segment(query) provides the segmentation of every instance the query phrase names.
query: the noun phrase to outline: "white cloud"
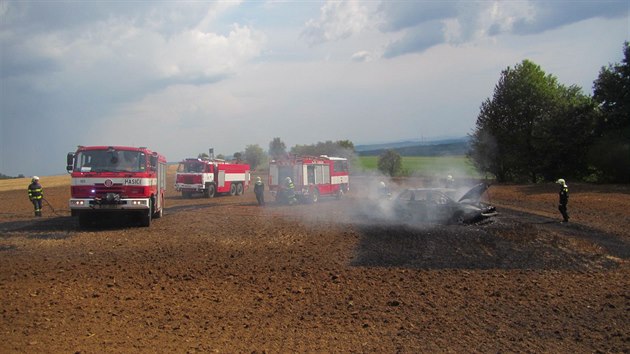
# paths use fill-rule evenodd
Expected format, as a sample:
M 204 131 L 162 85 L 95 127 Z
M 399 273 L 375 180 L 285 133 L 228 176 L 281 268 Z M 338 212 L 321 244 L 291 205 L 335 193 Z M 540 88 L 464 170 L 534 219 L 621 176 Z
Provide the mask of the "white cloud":
M 354 53 L 352 56 L 352 60 L 358 62 L 368 62 L 373 60 L 373 55 L 368 51 L 361 51 Z
M 237 7 L 241 4 L 241 0 L 232 0 L 230 1 L 220 1 L 209 3 L 209 5 L 205 17 L 195 26 L 195 30 L 202 32 L 206 32 L 211 31 L 213 22 L 220 16 L 224 13 L 229 10 Z
M 182 33 L 169 39 L 165 46 L 160 51 L 160 57 L 156 59 L 161 73 L 167 78 L 183 81 L 210 78 L 232 74 L 244 63 L 258 56 L 264 48 L 265 42 L 265 35 L 248 27 L 243 27 L 235 24 L 227 36 L 193 30 Z
M 333 0 L 329 0 L 322 7 L 319 19 L 315 20 L 311 19 L 306 23 L 301 35 L 309 45 L 316 45 L 324 42 L 335 41 L 347 38 L 363 31 L 370 24 L 368 9 L 358 0 L 339 1 Z

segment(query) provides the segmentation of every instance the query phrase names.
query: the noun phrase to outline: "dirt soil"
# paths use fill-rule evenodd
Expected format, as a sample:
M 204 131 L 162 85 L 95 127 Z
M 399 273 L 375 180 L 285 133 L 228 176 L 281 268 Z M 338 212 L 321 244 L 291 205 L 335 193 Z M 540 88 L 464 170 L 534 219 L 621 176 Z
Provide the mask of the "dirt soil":
M 256 353 L 319 352 L 431 353 L 440 352 L 630 353 L 630 189 L 626 186 L 569 185 L 571 222 L 563 225 L 557 208 L 557 185 L 494 185 L 489 191 L 489 199 L 499 210 L 497 217 L 470 225 L 406 225 L 369 216 L 366 180 L 354 178 L 352 191 L 342 200 L 322 198 L 316 205 L 277 206 L 268 194 L 268 206 L 258 208 L 251 188 L 243 196 L 184 199 L 173 190 L 173 176 L 170 172 L 164 216 L 146 229 L 122 222 L 106 222 L 84 231 L 68 213 L 69 186 L 46 187 L 46 177 L 41 178 L 47 201 L 43 218 L 35 219 L 24 187 L 0 192 L 0 352 L 7 353 L 236 352 Z

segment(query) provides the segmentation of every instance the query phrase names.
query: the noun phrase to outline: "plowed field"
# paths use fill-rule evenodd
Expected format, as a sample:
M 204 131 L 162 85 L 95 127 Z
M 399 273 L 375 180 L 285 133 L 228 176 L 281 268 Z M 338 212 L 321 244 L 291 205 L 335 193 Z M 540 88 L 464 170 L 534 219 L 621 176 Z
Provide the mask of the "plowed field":
M 172 189 L 174 175 L 170 174 L 164 216 L 145 228 L 116 221 L 81 230 L 68 211 L 69 186 L 48 186 L 46 177 L 41 178 L 47 202 L 43 218 L 34 218 L 26 193 L 27 181 L 17 189 L 0 190 L 0 352 L 4 353 L 239 352 L 255 353 L 300 352 L 352 352 L 399 353 L 472 352 L 626 353 L 630 352 L 630 190 L 625 186 L 570 185 L 570 224 L 559 224 L 556 185 L 492 186 L 489 192 L 490 202 L 496 205 L 500 215 L 473 225 L 409 225 L 371 217 L 365 178 L 354 178 L 351 192 L 342 200 L 321 198 L 318 204 L 279 207 L 267 194 L 268 206 L 258 208 L 251 188 L 243 196 L 184 199 Z

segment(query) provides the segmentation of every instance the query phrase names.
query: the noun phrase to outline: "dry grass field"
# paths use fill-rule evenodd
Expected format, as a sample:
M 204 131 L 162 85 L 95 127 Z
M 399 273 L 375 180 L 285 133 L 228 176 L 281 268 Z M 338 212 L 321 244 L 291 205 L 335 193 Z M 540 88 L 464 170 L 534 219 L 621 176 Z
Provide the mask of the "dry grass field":
M 0 179 L 0 192 L 10 191 L 15 190 L 22 190 L 26 191 L 27 186 L 31 183 L 31 177 L 26 178 Z M 39 176 L 42 178 L 41 182 L 45 184 L 47 188 L 62 186 L 69 186 L 70 182 L 70 175 L 61 175 L 57 176 Z

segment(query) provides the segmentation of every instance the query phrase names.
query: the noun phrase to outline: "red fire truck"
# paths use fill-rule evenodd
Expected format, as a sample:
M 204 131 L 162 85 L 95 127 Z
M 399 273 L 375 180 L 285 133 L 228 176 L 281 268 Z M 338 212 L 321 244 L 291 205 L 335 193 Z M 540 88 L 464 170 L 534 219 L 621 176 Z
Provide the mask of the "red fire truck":
M 181 191 L 183 198 L 189 198 L 195 193 L 202 193 L 204 197 L 209 198 L 213 197 L 218 193 L 227 193 L 230 195 L 242 195 L 244 190 L 248 188 L 250 180 L 250 167 L 248 164 L 236 163 L 230 163 L 220 159 L 194 158 L 187 158 L 180 162 L 177 170 L 175 186 L 176 190 Z
M 274 197 L 278 198 L 278 191 L 282 189 L 285 179 L 290 177 L 295 186 L 295 193 L 298 199 L 303 202 L 317 202 L 320 196 L 334 196 L 338 199 L 342 198 L 344 193 L 349 192 L 349 170 L 347 158 L 335 157 L 329 157 L 325 155 L 317 157 L 307 156 L 276 160 L 271 160 L 269 164 L 269 189 Z
M 121 213 L 138 216 L 142 226 L 149 226 L 152 218 L 159 218 L 163 215 L 164 197 L 166 186 L 166 157 L 144 147 L 110 146 L 79 146 L 76 152 L 67 153 L 67 170 L 71 175 L 71 197 L 69 204 L 72 216 L 78 216 L 81 227 L 91 224 L 97 215 Z

